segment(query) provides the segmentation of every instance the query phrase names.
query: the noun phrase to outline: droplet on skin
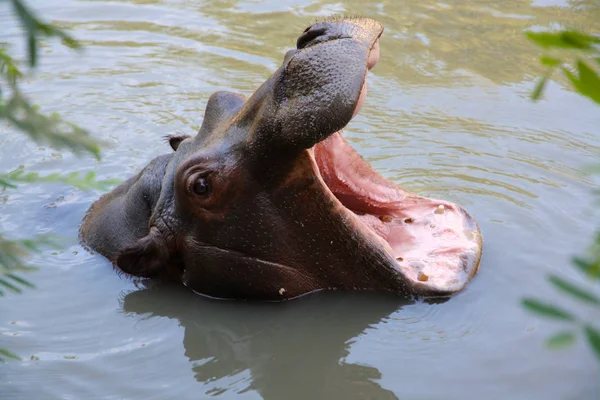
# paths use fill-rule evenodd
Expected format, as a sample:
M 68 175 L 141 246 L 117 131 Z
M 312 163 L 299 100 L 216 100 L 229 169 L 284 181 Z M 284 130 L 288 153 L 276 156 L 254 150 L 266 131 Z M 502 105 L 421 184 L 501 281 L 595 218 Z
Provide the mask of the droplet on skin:
M 429 276 L 423 272 L 419 272 L 417 279 L 420 281 L 424 282 L 429 280 Z
M 444 205 L 439 205 L 437 209 L 435 210 L 435 214 L 444 214 L 445 210 L 445 209 Z
M 379 219 L 383 222 L 388 223 L 393 221 L 391 220 L 393 220 L 391 216 L 380 216 Z
M 287 291 L 283 288 L 280 288 L 279 290 L 279 294 L 282 295 Z

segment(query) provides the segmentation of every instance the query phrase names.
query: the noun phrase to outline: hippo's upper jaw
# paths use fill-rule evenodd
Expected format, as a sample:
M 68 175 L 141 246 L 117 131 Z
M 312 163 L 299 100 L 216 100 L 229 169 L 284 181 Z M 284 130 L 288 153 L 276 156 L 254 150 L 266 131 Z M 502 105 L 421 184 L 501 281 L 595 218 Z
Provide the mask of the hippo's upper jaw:
M 196 292 L 219 298 L 281 300 L 324 289 L 393 291 L 401 294 L 448 295 L 461 290 L 477 271 L 481 255 L 481 235 L 473 218 L 462 207 L 445 201 L 428 199 L 403 190 L 377 173 L 348 145 L 340 132 L 359 111 L 366 97 L 366 74 L 379 60 L 379 40 L 384 28 L 374 20 L 363 18 L 332 18 L 308 27 L 297 41 L 297 49 L 288 52 L 281 67 L 248 99 L 233 93 L 219 92 L 210 97 L 201 129 L 194 138 L 174 137 L 170 141 L 175 153 L 155 159 L 145 170 L 93 204 L 82 228 L 82 239 L 128 274 L 150 277 L 173 276 Z

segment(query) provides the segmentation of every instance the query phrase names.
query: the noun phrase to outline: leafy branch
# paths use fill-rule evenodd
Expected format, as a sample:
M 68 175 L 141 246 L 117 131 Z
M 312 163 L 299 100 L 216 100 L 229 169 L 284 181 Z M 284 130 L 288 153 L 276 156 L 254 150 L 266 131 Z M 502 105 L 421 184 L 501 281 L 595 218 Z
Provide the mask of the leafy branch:
M 561 71 L 577 93 L 590 99 L 600 105 L 600 78 L 598 72 L 600 68 L 600 38 L 595 36 L 575 31 L 560 31 L 558 32 L 527 32 L 526 36 L 537 45 L 551 54 L 545 54 L 540 57 L 541 64 L 547 67 L 547 72 L 536 84 L 531 96 L 533 100 L 538 100 L 542 95 L 548 81 L 556 70 Z M 571 324 L 572 329 L 560 331 L 546 340 L 547 347 L 555 349 L 568 347 L 574 343 L 577 336 L 576 330 L 581 330 L 600 362 L 600 331 L 592 323 L 584 321 L 562 308 L 549 303 L 532 298 L 524 298 L 522 302 L 523 307 L 527 310 L 540 316 Z M 572 265 L 587 277 L 592 287 L 598 288 L 600 281 L 600 231 L 585 257 L 576 257 L 572 259 Z M 600 311 L 600 297 L 579 285 L 564 279 L 551 273 L 548 278 L 549 283 L 558 291 L 576 300 Z
M 58 240 L 55 236 L 49 235 L 42 235 L 32 239 L 16 240 L 9 240 L 0 234 L 0 273 L 2 276 L 0 279 L 0 296 L 4 296 L 6 289 L 16 293 L 21 293 L 22 289 L 18 286 L 23 286 L 33 288 L 33 284 L 15 274 L 15 272 L 29 272 L 37 269 L 37 268 L 23 265 L 22 259 L 28 256 L 32 253 L 39 253 L 45 248 L 59 249 L 60 245 Z
M 522 300 L 522 305 L 529 311 L 543 317 L 565 322 L 569 323 L 582 331 L 600 361 L 600 330 L 594 327 L 591 323 L 583 321 L 576 317 L 571 313 L 557 306 L 531 298 L 526 298 Z M 548 277 L 548 281 L 559 291 L 581 302 L 586 303 L 600 311 L 600 298 L 593 293 L 576 284 L 552 274 Z M 600 283 L 600 271 L 598 267 L 600 260 L 600 254 L 596 253 L 587 260 L 575 258 L 572 263 L 580 268 L 593 283 Z M 574 343 L 576 336 L 574 329 L 559 332 L 551 337 L 546 342 L 548 347 L 556 349 L 566 347 Z M 597 240 L 596 244 L 600 244 Z
M 58 241 L 53 235 L 42 235 L 32 239 L 16 240 L 9 240 L 0 234 L 0 296 L 4 296 L 6 291 L 17 293 L 21 293 L 23 287 L 34 288 L 33 284 L 16 274 L 22 272 L 28 272 L 36 270 L 38 268 L 23 265 L 22 259 L 28 256 L 32 253 L 39 253 L 45 248 L 52 248 L 56 249 L 60 248 Z M 8 350 L 0 347 L 0 361 L 7 359 L 20 360 L 20 358 Z
M 88 132 L 74 124 L 65 121 L 56 113 L 46 115 L 39 113 L 38 108 L 30 104 L 16 87 L 12 87 L 13 95 L 5 104 L 0 96 L 0 119 L 5 119 L 15 127 L 29 136 L 31 139 L 40 144 L 49 144 L 60 149 L 69 149 L 75 153 L 89 152 L 98 159 L 100 158 L 100 146 L 98 142 L 90 136 Z M 10 79 L 14 77 L 6 77 Z
M 24 76 L 17 64 L 8 54 L 6 49 L 0 48 L 0 74 L 6 82 L 12 94 L 8 101 L 2 98 L 3 91 L 0 85 L 0 120 L 5 119 L 37 143 L 42 144 L 49 144 L 60 149 L 68 149 L 75 153 L 89 152 L 99 160 L 100 156 L 100 143 L 93 139 L 87 131 L 75 125 L 62 120 L 57 113 L 49 116 L 39 113 L 38 108 L 30 104 L 19 89 L 17 81 Z M 60 38 L 63 44 L 73 49 L 81 49 L 80 44 L 68 34 L 52 25 L 43 22 L 20 0 L 10 0 L 13 8 L 26 32 L 28 53 L 28 64 L 30 68 L 35 68 L 39 62 L 38 52 L 40 40 L 44 38 Z
M 19 18 L 24 29 L 25 29 L 27 38 L 29 62 L 30 67 L 35 67 L 38 61 L 37 52 L 38 54 L 39 41 L 41 37 L 56 38 L 62 39 L 63 44 L 73 49 L 80 49 L 81 46 L 79 42 L 62 30 L 50 24 L 45 23 L 40 20 L 35 13 L 20 0 L 11 0 L 13 9 Z
M 80 155 L 85 153 L 93 155 L 96 159 L 100 158 L 100 142 L 92 138 L 86 130 L 64 120 L 56 113 L 46 115 L 39 112 L 39 108 L 30 103 L 19 88 L 19 83 L 24 75 L 17 62 L 9 54 L 7 48 L 0 45 L 0 121 L 4 120 L 38 144 L 48 144 L 59 149 L 67 149 L 76 154 Z M 0 296 L 4 296 L 6 292 L 21 293 L 23 288 L 34 286 L 28 281 L 21 277 L 21 273 L 36 269 L 25 264 L 24 260 L 32 253 L 38 253 L 44 248 L 57 248 L 60 244 L 50 236 L 39 236 L 33 239 L 19 240 L 9 240 L 0 232 Z M 21 0 L 10 0 L 11 5 L 25 32 L 27 47 L 27 65 L 31 71 L 38 65 L 40 40 L 51 38 L 59 39 L 62 44 L 73 49 L 81 49 L 80 44 L 66 32 L 50 24 L 44 22 Z M 93 171 L 83 174 L 76 172 L 65 175 L 55 173 L 46 175 L 32 172 L 27 173 L 21 167 L 9 173 L 0 173 L 0 190 L 16 189 L 18 183 L 39 183 L 58 182 L 71 185 L 82 190 L 98 189 L 105 190 L 118 182 L 112 180 L 96 181 L 96 175 Z M 4 359 L 20 359 L 6 349 L 0 349 L 0 362 Z
M 0 348 L 0 360 L 5 359 L 21 360 L 21 358 L 15 355 L 9 351 L 5 349 Z
M 0 75 L 4 76 L 8 81 L 9 85 L 15 87 L 17 79 L 22 78 L 23 74 L 16 65 L 13 59 L 6 53 L 4 49 L 0 48 Z
M 527 32 L 526 36 L 533 42 L 550 53 L 540 57 L 541 64 L 547 67 L 547 72 L 537 83 L 531 96 L 533 100 L 538 100 L 542 95 L 547 83 L 552 77 L 553 73 L 557 70 L 561 71 L 578 93 L 600 104 L 600 77 L 598 73 L 600 66 L 600 38 L 595 36 L 575 31 L 560 31 L 558 32 Z M 575 60 L 569 62 L 570 58 Z

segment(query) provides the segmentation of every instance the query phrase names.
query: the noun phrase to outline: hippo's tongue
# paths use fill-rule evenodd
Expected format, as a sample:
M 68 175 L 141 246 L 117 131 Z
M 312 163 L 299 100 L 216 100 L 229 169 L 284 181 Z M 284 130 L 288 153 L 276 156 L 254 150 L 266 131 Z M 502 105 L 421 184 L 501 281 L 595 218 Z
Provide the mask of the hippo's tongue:
M 421 293 L 453 293 L 463 288 L 477 270 L 481 253 L 481 239 L 478 228 L 473 218 L 461 207 L 449 202 L 425 198 L 403 190 L 374 171 L 352 148 L 338 132 L 314 146 L 314 157 L 322 179 L 332 193 L 353 216 L 352 220 L 365 225 L 389 245 L 387 249 L 397 261 L 399 270 Z

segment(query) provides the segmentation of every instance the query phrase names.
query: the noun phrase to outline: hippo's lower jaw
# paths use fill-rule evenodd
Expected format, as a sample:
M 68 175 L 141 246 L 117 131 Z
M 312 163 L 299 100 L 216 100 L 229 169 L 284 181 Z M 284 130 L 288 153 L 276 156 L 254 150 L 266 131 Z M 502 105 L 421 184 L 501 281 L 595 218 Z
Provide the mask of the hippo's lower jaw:
M 447 295 L 460 291 L 477 272 L 481 256 L 482 241 L 479 229 L 473 217 L 460 206 L 446 201 L 430 199 L 408 192 L 384 178 L 371 168 L 352 148 L 339 131 L 313 147 L 310 151 L 313 167 L 324 188 L 338 204 L 340 212 L 345 213 L 348 221 L 370 241 L 379 244 L 395 263 L 395 267 L 402 280 L 408 283 L 407 292 L 424 295 Z

